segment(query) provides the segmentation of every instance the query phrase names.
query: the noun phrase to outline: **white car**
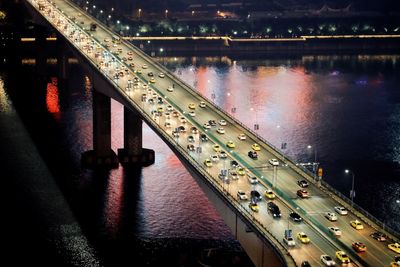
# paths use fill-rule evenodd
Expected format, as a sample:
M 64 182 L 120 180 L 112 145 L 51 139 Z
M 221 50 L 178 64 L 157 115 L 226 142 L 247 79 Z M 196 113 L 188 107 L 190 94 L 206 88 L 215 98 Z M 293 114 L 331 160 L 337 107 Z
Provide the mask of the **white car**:
M 341 236 L 342 234 L 341 230 L 340 229 L 340 228 L 334 226 L 332 227 L 328 227 L 329 231 L 334 235 L 337 236 Z
M 167 105 L 166 109 L 168 110 L 166 111 L 173 111 L 173 107 L 171 105 Z
M 174 90 L 175 89 L 171 86 L 168 86 L 167 91 L 169 92 L 173 92 Z
M 204 108 L 206 107 L 206 103 L 203 101 L 201 101 L 199 105 L 199 107 Z
M 220 134 L 224 134 L 225 132 L 224 128 L 221 127 L 217 129 L 217 132 Z
M 149 68 L 148 67 L 147 64 L 143 64 L 142 68 L 145 69 Z
M 249 176 L 248 179 L 251 185 L 252 184 L 257 184 L 258 183 L 258 179 L 255 177 L 253 177 Z
M 269 159 L 269 163 L 274 166 L 279 166 L 279 161 L 277 159 L 273 158 L 271 159 Z
M 226 124 L 228 123 L 224 120 L 222 119 L 217 122 L 222 126 L 228 125 Z
M 215 162 L 219 161 L 219 159 L 218 155 L 211 155 L 210 157 L 213 162 Z
M 237 195 L 240 200 L 247 200 L 248 198 L 248 197 L 244 191 L 242 190 L 238 190 Z
M 192 117 L 195 117 L 196 115 L 197 114 L 193 111 L 191 111 L 187 113 Z
M 165 74 L 163 73 L 159 73 L 159 75 L 157 75 L 161 78 L 164 78 L 165 76 Z
M 238 137 L 238 139 L 244 141 L 242 140 L 246 140 L 246 135 L 242 133 L 243 134 L 239 134 Z
M 283 239 L 284 243 L 286 243 L 289 247 L 291 246 L 295 246 L 295 239 L 294 241 L 293 237 L 284 237 Z
M 337 219 L 338 219 L 336 214 L 332 212 L 327 212 L 323 215 L 330 221 L 337 221 Z
M 342 206 L 335 206 L 334 209 L 338 214 L 343 215 L 347 215 L 348 213 L 347 209 Z
M 186 118 L 182 116 L 182 117 L 179 118 L 180 122 L 182 123 L 186 123 L 187 122 Z
M 324 266 L 335 266 L 336 264 L 334 260 L 328 255 L 321 255 L 320 257 L 321 261 L 326 265 Z
M 208 123 L 204 123 L 203 126 L 203 128 L 208 129 L 212 128 L 211 127 Z

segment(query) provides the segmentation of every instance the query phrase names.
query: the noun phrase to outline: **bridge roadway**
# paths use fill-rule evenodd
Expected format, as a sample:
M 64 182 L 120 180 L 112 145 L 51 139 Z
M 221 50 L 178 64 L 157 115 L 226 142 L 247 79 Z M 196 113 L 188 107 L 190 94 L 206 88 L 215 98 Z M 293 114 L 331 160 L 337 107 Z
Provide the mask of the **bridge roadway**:
M 278 154 L 266 143 L 220 110 L 209 101 L 198 94 L 146 55 L 129 43 L 123 42 L 115 46 L 110 40 L 113 33 L 101 24 L 68 1 L 56 0 L 51 3 L 46 1 L 26 0 L 38 10 L 38 1 L 46 7 L 39 12 L 90 61 L 97 66 L 104 76 L 114 83 L 116 89 L 123 91 L 135 108 L 139 107 L 150 123 L 157 124 L 159 133 L 168 137 L 171 143 L 192 159 L 196 167 L 206 171 L 213 184 L 226 193 L 226 197 L 234 202 L 238 210 L 269 235 L 273 235 L 272 241 L 278 249 L 285 248 L 299 267 L 305 259 L 313 266 L 321 265 L 320 255 L 328 253 L 337 263 L 341 264 L 335 256 L 335 251 L 345 250 L 353 262 L 347 266 L 389 266 L 396 254 L 386 247 L 393 241 L 379 242 L 369 236 L 379 227 L 371 223 L 367 224 L 344 202 L 332 197 L 328 190 L 313 182 L 311 176 L 300 175 L 294 164 Z M 249 200 L 240 201 L 237 197 L 237 190 L 244 190 L 249 197 L 250 190 L 258 190 L 262 195 L 267 188 L 272 188 L 278 197 L 273 201 L 281 208 L 282 219 L 275 219 L 267 211 L 266 197 L 258 203 L 260 208 L 259 212 L 254 212 L 248 207 Z M 303 244 L 295 237 L 296 245 L 289 248 L 282 241 L 284 230 L 290 227 L 295 235 L 299 232 L 304 232 L 311 238 L 311 243 Z M 218 176 L 223 169 L 227 169 L 231 172 L 237 171 L 230 164 L 231 160 L 237 160 L 247 173 L 237 179 L 222 180 Z M 349 208 L 349 214 L 344 216 L 337 214 L 338 218 L 337 222 L 331 222 L 323 216 L 326 211 L 334 212 L 333 207 L 343 205 Z M 206 167 L 203 162 L 211 156 L 220 154 L 213 150 L 213 144 L 217 144 L 228 153 L 228 158 L 214 161 L 212 167 Z M 312 197 L 304 199 L 296 197 L 296 191 L 300 188 L 296 182 L 305 178 L 309 179 L 310 185 L 307 189 Z M 254 142 L 261 146 L 257 160 L 251 159 L 247 154 Z M 350 246 L 356 241 L 364 243 L 368 248 L 367 252 L 355 253 Z M 193 125 L 210 138 L 208 142 L 201 142 L 198 134 L 189 133 Z M 305 219 L 300 223 L 295 223 L 288 219 L 288 214 L 294 210 Z M 350 226 L 350 221 L 356 219 L 363 221 L 364 230 L 356 230 Z M 328 226 L 338 226 L 343 234 L 338 238 L 328 232 Z M 189 131 L 176 137 L 172 135 L 173 130 L 181 124 Z M 172 115 L 166 116 L 167 105 L 171 105 L 179 114 L 179 118 Z M 205 130 L 202 125 L 211 119 L 217 121 L 217 125 Z M 248 183 L 248 176 L 257 176 L 260 181 L 256 185 Z M 272 158 L 279 158 L 279 167 L 273 167 L 267 161 Z M 92 21 L 98 25 L 97 30 L 91 32 L 87 30 Z M 124 73 L 123 77 L 115 78 L 117 66 Z M 195 104 L 195 116 L 190 116 L 189 112 L 194 110 L 188 107 L 191 102 Z M 227 148 L 226 142 L 231 140 L 236 144 L 236 148 Z M 133 77 L 138 77 L 141 82 L 136 87 L 132 82 Z M 164 109 L 161 116 L 153 113 L 160 106 Z M 154 73 L 155 83 L 150 83 L 149 71 Z M 220 134 L 215 131 L 219 126 L 225 129 L 225 134 Z M 195 145 L 195 151 L 188 151 L 187 144 Z M 226 127 L 218 125 L 220 119 L 227 121 Z M 238 135 L 243 133 L 247 136 L 246 140 L 239 140 Z M 195 143 L 188 142 L 189 134 L 194 137 Z M 109 52 L 119 49 L 123 51 L 116 55 Z M 163 98 L 164 104 L 158 104 L 157 97 Z M 201 100 L 207 104 L 203 109 L 199 106 Z M 174 84 L 173 93 L 166 89 Z M 184 117 L 187 122 L 182 124 L 180 117 Z M 162 72 L 166 74 L 164 78 L 157 76 Z M 154 105 L 148 99 L 153 98 L 154 93 Z M 121 61 L 123 57 L 127 58 L 126 62 Z M 167 121 L 171 127 L 164 126 Z M 130 61 L 128 52 L 132 53 Z M 142 98 L 145 93 L 147 100 Z M 128 65 L 134 62 L 134 67 Z M 201 146 L 201 152 L 196 148 Z M 142 67 L 146 64 L 147 68 Z

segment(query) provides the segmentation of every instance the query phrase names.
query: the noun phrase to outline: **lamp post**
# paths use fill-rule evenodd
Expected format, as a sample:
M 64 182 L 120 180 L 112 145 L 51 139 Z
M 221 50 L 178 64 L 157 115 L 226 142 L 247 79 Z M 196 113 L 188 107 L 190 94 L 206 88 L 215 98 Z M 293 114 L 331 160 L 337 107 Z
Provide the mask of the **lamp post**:
M 308 144 L 307 149 L 311 150 L 310 149 L 313 149 L 314 156 L 313 168 L 314 178 L 316 178 L 317 170 L 318 170 L 317 155 L 317 151 L 315 147 L 314 148 L 314 150 L 313 147 L 313 146 L 309 145 Z
M 142 11 L 139 7 L 138 12 L 138 18 L 140 21 L 141 15 L 141 11 Z
M 350 193 L 351 203 L 352 201 L 352 208 L 354 204 L 355 191 L 354 190 L 354 179 L 355 177 L 354 172 L 348 169 L 346 169 L 345 172 L 347 174 L 351 173 L 352 177 L 352 187 Z
M 168 10 L 166 8 L 165 13 L 165 17 L 167 20 L 168 16 Z

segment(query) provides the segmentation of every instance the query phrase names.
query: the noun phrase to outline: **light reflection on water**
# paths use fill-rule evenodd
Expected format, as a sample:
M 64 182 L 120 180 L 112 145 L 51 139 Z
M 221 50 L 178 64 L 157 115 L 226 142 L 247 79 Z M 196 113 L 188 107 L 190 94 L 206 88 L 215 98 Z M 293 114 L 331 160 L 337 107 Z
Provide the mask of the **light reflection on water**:
M 370 56 L 308 56 L 284 60 L 275 59 L 261 60 L 228 60 L 224 58 L 196 58 L 196 60 L 181 58 L 159 58 L 158 61 L 170 68 L 175 74 L 222 108 L 252 129 L 258 124 L 260 129 L 255 131 L 279 149 L 282 143 L 288 143 L 284 153 L 301 162 L 311 162 L 317 152 L 317 160 L 323 166 L 326 181 L 347 195 L 351 186 L 350 179 L 343 174 L 344 168 L 352 168 L 356 174 L 356 202 L 392 227 L 400 230 L 399 222 L 395 218 L 400 209 L 400 205 L 396 201 L 400 195 L 399 173 L 400 121 L 399 113 L 400 93 L 398 89 L 400 73 L 399 56 L 374 55 Z M 306 149 L 309 144 L 314 149 Z

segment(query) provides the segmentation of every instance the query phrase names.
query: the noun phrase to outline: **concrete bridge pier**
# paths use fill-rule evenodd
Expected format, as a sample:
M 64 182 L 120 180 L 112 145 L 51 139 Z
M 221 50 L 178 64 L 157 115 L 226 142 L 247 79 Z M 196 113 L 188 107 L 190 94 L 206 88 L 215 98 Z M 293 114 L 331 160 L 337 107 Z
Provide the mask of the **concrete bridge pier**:
M 91 168 L 103 167 L 108 168 L 118 168 L 118 158 L 115 152 L 111 148 L 111 98 L 97 91 L 93 88 L 92 92 L 93 96 L 93 150 L 87 151 L 82 154 L 81 162 L 84 167 Z
M 118 157 L 120 162 L 124 167 L 129 166 L 148 166 L 154 163 L 155 155 L 154 150 L 148 149 L 142 147 L 142 119 L 136 111 L 128 109 L 127 107 L 124 107 L 124 148 L 118 149 Z

